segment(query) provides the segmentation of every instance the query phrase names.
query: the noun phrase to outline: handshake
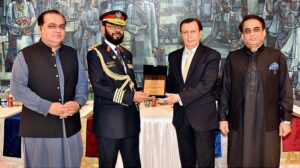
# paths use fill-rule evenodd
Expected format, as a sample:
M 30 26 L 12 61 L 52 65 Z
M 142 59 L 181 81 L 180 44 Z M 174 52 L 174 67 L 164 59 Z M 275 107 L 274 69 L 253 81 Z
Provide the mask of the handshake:
M 181 101 L 179 94 L 170 93 L 166 93 L 166 98 L 159 99 L 159 101 L 163 104 L 174 104 Z M 141 102 L 155 99 L 155 96 L 150 97 L 149 95 L 144 93 L 140 91 L 139 92 L 135 92 L 134 98 L 134 102 L 137 103 L 141 103 Z
M 133 100 L 135 103 L 141 103 L 141 102 L 155 99 L 155 97 L 153 96 L 149 97 L 151 96 L 141 91 L 136 91 L 138 92 L 135 92 Z
M 60 104 L 62 103 L 56 102 L 52 103 L 49 109 L 49 113 L 53 115 L 58 116 L 61 118 L 68 118 L 66 117 L 71 116 L 75 113 L 80 109 L 80 106 L 78 102 L 74 101 L 69 101 L 64 104 Z

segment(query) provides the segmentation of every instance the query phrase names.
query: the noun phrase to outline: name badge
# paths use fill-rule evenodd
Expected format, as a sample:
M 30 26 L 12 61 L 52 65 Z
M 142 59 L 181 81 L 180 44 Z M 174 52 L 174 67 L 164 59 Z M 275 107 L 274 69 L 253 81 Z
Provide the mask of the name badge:
M 106 64 L 108 68 L 113 67 L 117 66 L 116 65 L 114 61 L 110 61 L 106 62 Z

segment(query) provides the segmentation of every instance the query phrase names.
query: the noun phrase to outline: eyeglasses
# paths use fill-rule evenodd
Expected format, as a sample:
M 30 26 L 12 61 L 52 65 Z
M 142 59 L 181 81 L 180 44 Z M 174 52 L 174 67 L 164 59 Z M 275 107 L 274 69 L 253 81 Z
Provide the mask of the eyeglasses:
M 244 29 L 243 32 L 247 35 L 251 34 L 252 33 L 257 33 L 261 32 L 262 29 L 260 27 L 256 27 L 252 29 L 248 28 Z
M 65 30 L 65 26 L 66 28 L 65 24 L 58 25 L 54 24 L 50 24 L 46 26 L 48 27 L 48 28 L 52 30 L 54 30 L 58 28 L 61 30 Z
M 124 26 L 116 25 L 106 25 L 107 28 L 111 30 L 124 30 Z

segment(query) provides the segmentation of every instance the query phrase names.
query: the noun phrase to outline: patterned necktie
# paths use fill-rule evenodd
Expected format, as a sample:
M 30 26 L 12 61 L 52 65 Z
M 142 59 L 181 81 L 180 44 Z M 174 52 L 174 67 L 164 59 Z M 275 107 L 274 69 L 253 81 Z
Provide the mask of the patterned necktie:
M 127 75 L 127 71 L 123 57 L 122 50 L 121 51 L 120 47 L 116 47 L 115 49 L 117 52 L 117 56 L 123 66 L 125 72 Z
M 182 76 L 185 83 L 186 79 L 188 72 L 191 61 L 191 59 L 192 51 L 188 51 L 187 49 L 186 53 L 186 57 L 184 63 L 182 74 Z
M 115 48 L 115 49 L 117 52 L 117 56 L 120 61 L 124 67 L 124 62 L 121 49 L 118 47 Z

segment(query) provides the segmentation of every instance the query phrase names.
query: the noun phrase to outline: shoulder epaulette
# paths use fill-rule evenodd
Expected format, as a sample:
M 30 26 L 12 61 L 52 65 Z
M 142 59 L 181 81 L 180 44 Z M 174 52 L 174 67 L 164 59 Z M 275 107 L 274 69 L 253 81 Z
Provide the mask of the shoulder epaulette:
M 121 46 L 127 50 L 130 51 L 130 49 L 126 46 L 122 44 L 119 45 Z
M 102 44 L 100 43 L 95 43 L 97 44 L 93 44 L 90 48 L 89 46 L 88 51 L 90 51 L 94 48 L 98 47 L 98 46 Z

